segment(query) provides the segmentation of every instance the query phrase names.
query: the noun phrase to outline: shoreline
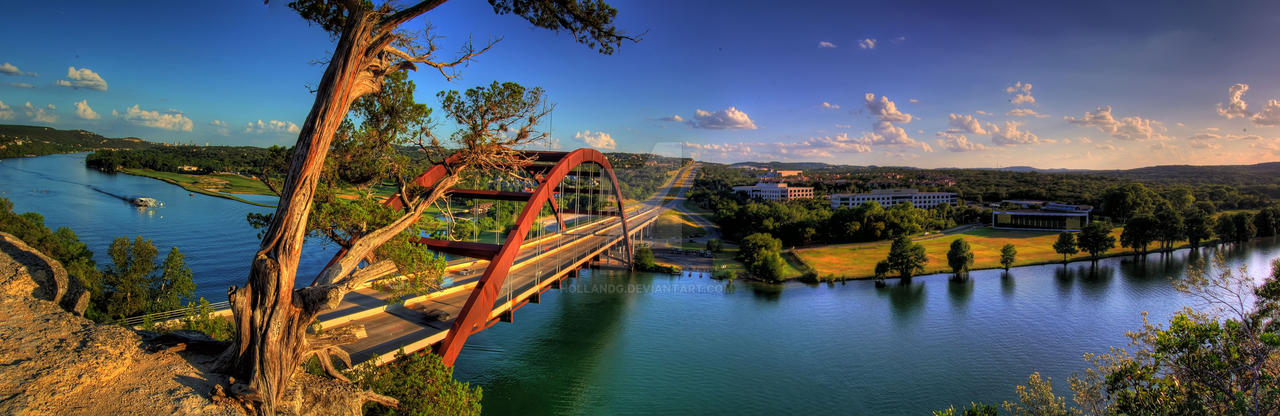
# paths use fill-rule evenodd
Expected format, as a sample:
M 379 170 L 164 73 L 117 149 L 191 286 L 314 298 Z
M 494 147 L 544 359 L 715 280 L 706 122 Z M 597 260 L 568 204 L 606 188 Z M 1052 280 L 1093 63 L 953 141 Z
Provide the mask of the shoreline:
M 212 191 L 192 186 L 187 186 L 174 180 L 162 177 L 150 175 L 144 172 L 133 169 L 124 169 L 117 172 L 120 173 L 143 177 L 159 180 L 182 188 L 193 193 L 197 193 L 209 196 L 227 199 L 256 206 L 270 208 L 275 208 L 276 205 L 255 202 L 244 199 L 228 193 Z M 244 195 L 262 195 L 251 193 L 240 193 Z

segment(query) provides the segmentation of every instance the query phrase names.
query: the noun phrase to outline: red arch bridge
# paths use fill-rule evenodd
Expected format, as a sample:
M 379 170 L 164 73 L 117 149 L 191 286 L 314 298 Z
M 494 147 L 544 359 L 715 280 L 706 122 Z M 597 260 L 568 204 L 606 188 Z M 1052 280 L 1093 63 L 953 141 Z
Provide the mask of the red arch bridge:
M 580 269 L 606 261 L 629 265 L 633 238 L 643 233 L 674 200 L 665 198 L 674 186 L 686 191 L 690 168 L 683 169 L 651 199 L 625 207 L 611 164 L 602 153 L 588 148 L 566 152 L 524 152 L 528 162 L 520 166 L 536 184 L 531 190 L 513 191 L 453 188 L 447 191 L 448 198 L 525 202 L 516 219 L 516 225 L 503 241 L 491 243 L 422 238 L 421 242 L 436 252 L 462 257 L 447 264 L 444 288 L 397 303 L 388 303 L 388 295 L 368 285 L 348 294 L 340 306 L 316 318 L 324 330 L 362 324 L 366 337 L 344 347 L 355 362 L 371 361 L 380 364 L 391 361 L 401 348 L 407 353 L 433 348 L 451 366 L 469 336 L 497 323 L 513 321 L 515 311 L 531 303 L 539 303 L 543 292 L 560 287 L 561 281 L 575 276 Z M 428 189 L 448 175 L 447 162 L 433 167 L 414 180 Z M 387 204 L 399 208 L 400 198 L 391 197 Z

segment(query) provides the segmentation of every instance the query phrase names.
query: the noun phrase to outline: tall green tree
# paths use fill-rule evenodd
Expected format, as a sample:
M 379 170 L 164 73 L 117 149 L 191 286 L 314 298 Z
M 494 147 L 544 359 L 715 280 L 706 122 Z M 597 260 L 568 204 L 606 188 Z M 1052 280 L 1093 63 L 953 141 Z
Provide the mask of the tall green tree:
M 1135 255 L 1143 255 L 1147 254 L 1147 249 L 1150 243 L 1157 240 L 1160 235 L 1159 225 L 1154 216 L 1147 214 L 1140 214 L 1129 219 L 1122 231 L 1120 238 L 1120 243 L 1122 247 L 1133 247 Z
M 1214 221 L 1208 214 L 1198 209 L 1191 209 L 1184 218 L 1184 228 L 1186 237 L 1191 247 L 1196 248 L 1200 247 L 1201 243 L 1213 238 L 1213 231 Z
M 193 274 L 186 264 L 184 255 L 176 247 L 172 247 L 162 263 L 160 268 L 157 272 L 152 274 L 149 284 L 150 294 L 152 302 L 149 308 L 152 313 L 175 310 L 192 301 L 196 286 L 193 280 Z
M 1160 249 L 1163 251 L 1171 250 L 1176 242 L 1180 241 L 1186 238 L 1185 222 L 1180 211 L 1176 209 L 1169 203 L 1161 203 L 1155 214 L 1155 221 L 1157 225 L 1157 239 L 1160 243 Z
M 974 261 L 974 256 L 969 243 L 962 238 L 958 238 L 951 243 L 947 254 L 948 264 L 957 276 L 967 274 Z
M 783 279 L 783 269 L 786 261 L 781 257 L 782 244 L 780 240 L 766 233 L 755 233 L 744 238 L 739 246 L 738 258 L 743 262 L 747 271 L 760 279 L 771 281 L 779 281 Z
M 1063 254 L 1063 263 L 1065 264 L 1070 256 L 1077 254 L 1079 251 L 1079 247 L 1077 246 L 1076 235 L 1069 231 L 1062 231 L 1058 236 L 1057 240 L 1053 245 L 1053 249 L 1059 254 Z
M 138 236 L 132 242 L 124 237 L 117 237 L 109 247 L 108 252 L 112 262 L 104 274 L 105 294 L 107 298 L 106 312 L 113 318 L 118 319 L 140 314 L 148 311 L 151 275 L 156 266 L 154 260 L 158 253 L 151 241 Z
M 1095 221 L 1084 227 L 1078 237 L 1078 247 L 1089 254 L 1095 263 L 1099 256 L 1114 247 L 1115 243 L 1115 237 L 1111 235 L 1112 228 L 1110 224 L 1100 221 Z
M 1013 244 L 1005 244 L 1001 250 L 1000 262 L 1006 272 L 1009 270 L 1011 266 L 1016 262 L 1017 250 Z
M 908 235 L 899 235 L 892 242 L 887 259 L 890 269 L 896 271 L 903 278 L 910 278 L 916 274 L 925 271 L 924 266 L 928 261 L 925 249 L 921 244 L 913 242 Z

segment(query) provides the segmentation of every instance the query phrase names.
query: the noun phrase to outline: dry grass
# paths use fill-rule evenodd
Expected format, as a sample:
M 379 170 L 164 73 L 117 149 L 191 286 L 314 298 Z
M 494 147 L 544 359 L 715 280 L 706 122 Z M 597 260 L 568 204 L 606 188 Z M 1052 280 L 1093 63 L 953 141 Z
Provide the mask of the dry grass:
M 974 254 L 974 263 L 972 269 L 1000 268 L 1000 251 L 1005 244 L 1013 244 L 1017 249 L 1015 266 L 1058 262 L 1062 262 L 1062 256 L 1053 250 L 1052 245 L 1057 239 L 1057 232 L 1035 231 L 997 230 L 989 228 L 980 228 L 964 232 L 920 240 L 926 251 L 928 262 L 925 267 L 926 274 L 951 272 L 946 260 L 946 254 L 953 240 L 963 238 L 968 241 Z M 868 243 L 834 245 L 820 247 L 797 249 L 797 254 L 813 267 L 820 276 L 832 275 L 847 278 L 861 278 L 874 277 L 874 265 L 888 256 L 890 240 Z M 1132 252 L 1117 246 L 1105 254 L 1110 255 Z M 1087 253 L 1081 253 L 1070 258 L 1076 260 L 1088 259 Z M 1121 228 L 1117 228 L 1112 231 L 1118 242 Z

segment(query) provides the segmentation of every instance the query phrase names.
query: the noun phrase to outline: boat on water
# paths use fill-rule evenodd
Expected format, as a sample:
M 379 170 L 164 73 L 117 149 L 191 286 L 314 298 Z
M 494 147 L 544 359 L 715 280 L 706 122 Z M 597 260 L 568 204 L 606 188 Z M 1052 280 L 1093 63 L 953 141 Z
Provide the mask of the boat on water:
M 158 207 L 162 205 L 162 203 L 154 198 L 144 197 L 133 198 L 130 202 L 139 207 Z

